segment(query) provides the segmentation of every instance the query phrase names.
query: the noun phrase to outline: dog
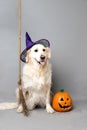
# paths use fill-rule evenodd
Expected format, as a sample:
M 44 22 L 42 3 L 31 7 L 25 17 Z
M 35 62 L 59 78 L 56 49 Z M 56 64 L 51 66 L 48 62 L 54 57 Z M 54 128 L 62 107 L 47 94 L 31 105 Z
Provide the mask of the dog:
M 40 105 L 39 106 L 43 108 L 46 107 L 46 111 L 49 113 L 53 113 L 54 112 L 53 108 L 52 108 L 50 103 L 51 97 L 51 84 L 52 80 L 51 79 L 52 75 L 51 64 L 50 65 L 49 61 L 51 57 L 51 55 L 50 48 L 48 47 L 44 47 L 44 45 L 38 44 L 37 44 L 32 47 L 32 48 L 27 51 L 26 58 L 26 63 L 23 68 L 22 85 L 23 93 L 28 110 L 33 110 L 36 106 Z M 18 107 L 17 112 L 22 112 L 23 110 L 21 103 Z M 17 99 L 19 102 L 19 89 L 17 89 Z
M 51 106 L 51 84 L 52 80 L 51 79 L 52 75 L 52 71 L 50 62 L 49 61 L 51 57 L 51 55 L 50 44 L 48 40 L 44 39 L 39 40 L 35 42 L 32 41 L 28 33 L 26 31 L 26 47 L 23 51 L 20 56 L 20 59 L 24 62 L 25 62 L 23 69 L 22 78 L 22 88 L 23 94 L 28 110 L 32 110 L 38 105 L 43 108 L 46 107 L 46 111 L 49 113 L 54 113 L 54 111 L 52 107 Z M 20 96 L 19 93 L 19 88 L 17 88 L 16 92 L 17 102 L 15 103 L 0 103 L 0 110 L 12 109 L 17 108 L 17 112 L 22 112 L 23 110 L 22 104 L 19 103 Z

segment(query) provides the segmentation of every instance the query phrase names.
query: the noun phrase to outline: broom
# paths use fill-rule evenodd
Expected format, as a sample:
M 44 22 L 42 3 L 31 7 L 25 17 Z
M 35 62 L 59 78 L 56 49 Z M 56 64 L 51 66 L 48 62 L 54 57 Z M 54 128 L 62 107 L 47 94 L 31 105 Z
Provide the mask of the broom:
M 24 97 L 22 89 L 22 85 L 21 76 L 21 62 L 20 58 L 21 50 L 21 0 L 18 0 L 18 81 L 19 95 L 19 102 L 17 103 L 22 104 L 23 110 L 24 115 L 27 116 L 28 116 L 28 111 L 26 103 Z

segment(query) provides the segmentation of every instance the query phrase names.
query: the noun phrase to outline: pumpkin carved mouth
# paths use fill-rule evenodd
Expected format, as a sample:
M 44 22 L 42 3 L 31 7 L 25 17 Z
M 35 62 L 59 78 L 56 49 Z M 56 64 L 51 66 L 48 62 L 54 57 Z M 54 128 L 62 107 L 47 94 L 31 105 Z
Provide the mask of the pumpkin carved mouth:
M 59 103 L 60 108 L 64 108 L 64 109 L 69 108 L 72 107 L 70 106 L 66 105 L 68 106 L 63 106 Z

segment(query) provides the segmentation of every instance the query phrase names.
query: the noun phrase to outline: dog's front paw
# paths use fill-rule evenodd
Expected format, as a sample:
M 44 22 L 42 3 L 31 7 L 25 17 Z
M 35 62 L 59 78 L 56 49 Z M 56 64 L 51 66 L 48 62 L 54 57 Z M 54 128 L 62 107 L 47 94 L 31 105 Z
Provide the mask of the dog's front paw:
M 46 111 L 49 113 L 54 113 L 55 112 L 49 103 L 48 105 L 47 103 L 46 107 Z
M 19 105 L 17 109 L 18 114 L 19 113 L 23 112 L 23 108 L 22 105 Z

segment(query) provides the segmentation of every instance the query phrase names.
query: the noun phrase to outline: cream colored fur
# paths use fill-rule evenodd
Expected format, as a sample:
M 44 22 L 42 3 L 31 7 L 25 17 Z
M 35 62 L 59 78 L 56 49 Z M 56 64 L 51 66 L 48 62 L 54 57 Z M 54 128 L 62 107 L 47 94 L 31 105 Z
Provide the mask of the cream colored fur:
M 24 65 L 23 70 L 22 82 L 23 86 L 23 92 L 26 102 L 28 109 L 30 110 L 34 109 L 36 105 L 40 105 L 42 107 L 46 107 L 46 111 L 49 113 L 53 113 L 54 111 L 50 104 L 50 100 L 51 86 L 51 77 L 52 73 L 51 70 L 51 66 L 49 62 L 50 56 L 51 58 L 50 50 L 49 48 L 45 48 L 43 45 L 37 44 L 38 45 L 34 45 L 27 53 L 26 60 L 27 63 Z M 20 104 L 17 110 L 18 112 L 22 112 L 23 109 L 21 104 Z M 45 59 L 43 63 L 42 64 L 38 63 L 41 62 L 41 58 L 40 58 L 41 56 L 45 56 Z M 17 92 L 17 96 L 19 99 L 18 94 L 18 89 Z M 35 50 L 38 50 L 36 53 Z
M 18 104 L 16 103 L 11 103 L 5 102 L 7 103 L 0 103 L 0 110 L 13 109 L 18 107 Z

